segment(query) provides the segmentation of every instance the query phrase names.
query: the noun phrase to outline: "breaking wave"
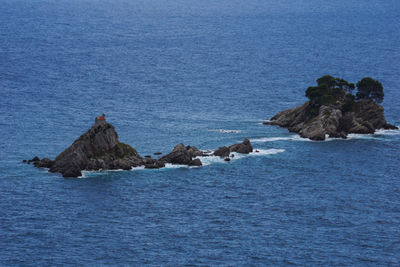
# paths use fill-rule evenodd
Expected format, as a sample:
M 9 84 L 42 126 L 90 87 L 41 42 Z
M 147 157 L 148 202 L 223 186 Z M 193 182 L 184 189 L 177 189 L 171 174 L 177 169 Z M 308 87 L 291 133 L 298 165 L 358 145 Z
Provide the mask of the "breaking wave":
M 233 153 L 234 157 L 230 157 L 231 161 L 235 161 L 239 159 L 248 157 L 257 156 L 261 156 L 272 155 L 280 153 L 282 153 L 286 150 L 282 149 L 254 149 L 254 151 L 248 154 L 242 154 L 234 152 L 230 154 L 232 155 Z M 199 157 L 202 162 L 203 166 L 207 166 L 216 163 L 229 163 L 222 158 L 218 156 L 209 156 L 205 157 Z
M 311 141 L 311 140 L 304 138 L 303 138 L 298 135 L 291 135 L 293 136 L 277 137 L 267 137 L 251 139 L 250 141 L 253 143 L 262 143 L 266 142 L 283 141 Z
M 385 136 L 391 136 L 400 135 L 400 130 L 392 130 L 378 129 L 380 130 L 376 130 L 374 134 L 349 134 L 347 139 L 349 140 L 354 139 L 370 139 L 381 140 L 385 140 Z
M 376 130 L 375 134 L 380 135 L 400 135 L 400 131 L 399 129 L 397 130 L 392 130 L 378 129 L 380 130 Z

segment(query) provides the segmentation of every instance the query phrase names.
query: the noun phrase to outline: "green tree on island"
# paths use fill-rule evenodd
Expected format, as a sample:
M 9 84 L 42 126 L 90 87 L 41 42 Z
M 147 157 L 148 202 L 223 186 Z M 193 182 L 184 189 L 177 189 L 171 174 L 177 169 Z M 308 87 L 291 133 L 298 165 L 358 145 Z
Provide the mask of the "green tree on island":
M 357 84 L 358 91 L 356 95 L 357 99 L 371 99 L 377 103 L 381 103 L 383 101 L 384 97 L 383 88 L 382 84 L 378 81 L 368 77 L 361 79 Z
M 329 75 L 325 75 L 317 79 L 317 86 L 308 87 L 306 91 L 306 95 L 310 100 L 311 105 L 315 107 L 326 104 L 332 104 L 338 100 L 344 100 L 347 91 L 350 94 L 355 87 L 353 83 L 350 83 L 343 79 L 339 78 L 335 78 Z
M 277 125 L 288 128 L 290 132 L 295 132 L 299 133 L 301 137 L 308 138 L 312 140 L 325 140 L 327 135 L 332 138 L 347 138 L 348 134 L 352 133 L 361 134 L 372 134 L 378 129 L 399 129 L 395 125 L 388 124 L 384 116 L 384 108 L 379 104 L 384 98 L 382 83 L 371 78 L 364 78 L 357 82 L 357 90 L 353 95 L 353 92 L 356 87 L 353 83 L 350 83 L 343 79 L 325 75 L 316 80 L 317 84 L 307 88 L 305 94 L 310 100 L 300 106 L 280 112 L 274 116 L 264 124 Z
M 330 103 L 322 100 L 326 99 L 334 100 L 342 100 L 345 95 L 347 98 L 351 98 L 352 92 L 355 88 L 354 84 L 350 83 L 343 79 L 339 78 L 335 78 L 329 75 L 326 75 L 321 77 L 316 80 L 318 85 L 314 86 L 308 87 L 306 91 L 306 95 L 312 103 L 317 104 L 326 104 Z M 384 97 L 383 88 L 382 84 L 378 81 L 368 77 L 361 79 L 357 84 L 357 90 L 356 97 L 357 100 L 367 99 L 371 99 L 377 103 L 381 103 Z
M 317 83 L 319 86 L 324 84 L 328 86 L 331 90 L 334 89 L 339 90 L 343 90 L 347 92 L 347 93 L 351 93 L 354 89 L 355 87 L 353 83 L 350 83 L 343 79 L 339 78 L 335 78 L 329 75 L 325 75 L 317 79 Z
M 325 75 L 316 80 L 317 86 L 308 87 L 306 91 L 306 95 L 310 100 L 310 106 L 309 113 L 313 115 L 318 114 L 319 107 L 322 105 L 335 104 L 342 104 L 342 111 L 346 112 L 352 110 L 353 104 L 356 100 L 371 99 L 377 103 L 382 103 L 384 95 L 382 84 L 378 81 L 371 78 L 364 78 L 356 84 L 358 91 L 355 97 L 352 93 L 355 88 L 355 85 L 341 78 L 336 78 L 329 75 Z

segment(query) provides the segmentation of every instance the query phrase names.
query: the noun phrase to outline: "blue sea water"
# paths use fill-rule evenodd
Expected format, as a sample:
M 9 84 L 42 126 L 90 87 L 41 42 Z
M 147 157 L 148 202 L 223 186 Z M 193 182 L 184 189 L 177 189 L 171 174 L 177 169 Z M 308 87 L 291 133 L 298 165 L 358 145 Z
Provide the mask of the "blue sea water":
M 399 84 L 400 66 L 400 5 L 399 1 L 347 0 L 216 1 L 74 0 L 65 1 L 1 0 L 0 12 L 0 266 L 151 265 L 155 266 L 210 265 L 271 266 L 400 266 L 400 131 L 380 131 L 377 135 L 353 136 L 347 140 L 307 141 L 280 128 L 259 124 L 277 112 L 303 103 L 305 87 L 315 84 L 315 78 L 328 74 L 355 82 L 368 75 L 382 82 L 385 93 L 384 107 L 388 122 L 400 126 Z M 121 141 L 133 145 L 141 155 L 160 151 L 166 154 L 179 142 L 205 149 L 213 149 L 249 138 L 260 153 L 236 159 L 228 163 L 211 159 L 201 168 L 173 168 L 95 173 L 86 173 L 82 179 L 69 179 L 20 163 L 35 156 L 54 158 L 92 125 L 95 117 L 103 112 L 116 128 Z

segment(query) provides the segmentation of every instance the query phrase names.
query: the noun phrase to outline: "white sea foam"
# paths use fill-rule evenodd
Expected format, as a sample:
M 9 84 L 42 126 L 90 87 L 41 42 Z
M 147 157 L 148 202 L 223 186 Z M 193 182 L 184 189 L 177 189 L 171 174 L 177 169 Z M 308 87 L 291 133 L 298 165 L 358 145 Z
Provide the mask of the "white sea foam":
M 373 134 L 348 134 L 346 139 L 331 138 L 327 138 L 326 141 L 338 140 L 342 140 L 344 141 L 348 140 L 361 139 L 379 139 L 379 137 L 377 135 Z
M 132 167 L 131 169 L 132 171 L 143 170 L 145 169 L 145 166 L 139 166 L 137 167 Z
M 285 152 L 285 149 L 255 149 L 255 152 L 250 153 L 249 155 L 251 156 L 256 155 L 254 156 L 261 155 L 271 155 Z M 259 152 L 256 152 L 257 151 Z
M 214 155 L 210 156 L 204 157 L 199 157 L 199 158 L 201 161 L 203 165 L 203 166 L 207 166 L 215 163 L 224 163 L 224 159 L 220 157 L 216 156 L 212 156 Z
M 395 130 L 391 130 L 379 129 L 380 130 L 376 130 L 375 133 L 375 134 L 380 135 L 400 135 L 400 131 L 399 129 Z
M 356 139 L 381 139 L 382 136 L 389 136 L 400 135 L 400 130 L 392 130 L 378 129 L 380 130 L 376 130 L 374 134 L 348 134 L 347 139 L 335 138 L 330 138 L 327 134 L 325 141 L 341 141 Z M 313 141 L 307 138 L 303 138 L 298 135 L 293 135 L 289 136 L 271 137 L 256 138 L 249 140 L 253 143 L 263 143 L 267 142 L 284 141 L 300 141 L 317 142 L 321 142 L 319 141 Z
M 189 168 L 189 166 L 188 165 L 176 164 L 166 163 L 164 168 L 167 169 L 174 169 L 185 168 Z
M 311 141 L 311 140 L 304 138 L 303 138 L 298 135 L 290 135 L 292 136 L 278 137 L 267 137 L 251 139 L 250 141 L 253 143 L 262 143 L 267 142 L 284 141 Z
M 122 169 L 108 170 L 103 170 L 99 169 L 101 170 L 95 170 L 91 171 L 83 170 L 81 172 L 82 174 L 83 175 L 76 178 L 86 178 L 94 176 L 102 175 L 106 175 L 111 172 L 120 172 L 127 171 Z M 137 170 L 141 170 L 144 169 L 144 166 L 141 166 L 137 167 L 133 167 L 132 166 L 131 171 Z
M 92 176 L 105 175 L 106 175 L 108 171 L 90 171 L 82 170 L 81 172 L 82 174 L 83 175 L 76 178 L 88 178 Z
M 337 139 L 331 138 L 327 139 L 327 141 L 334 140 L 343 140 L 362 139 L 366 139 L 383 140 L 385 139 L 384 136 L 389 136 L 400 135 L 400 130 L 393 130 L 377 129 L 374 134 L 348 134 L 347 139 Z
M 227 133 L 240 133 L 243 131 L 241 130 L 237 130 L 221 129 L 210 129 L 212 130 L 207 130 L 211 132 Z
M 234 152 L 230 154 L 232 155 L 233 153 L 234 157 L 230 157 L 231 161 L 235 161 L 239 159 L 248 157 L 257 156 L 263 156 L 276 154 L 281 153 L 285 151 L 284 149 L 258 149 L 254 148 L 253 152 L 252 152 L 248 154 L 242 154 Z M 202 162 L 203 166 L 212 165 L 210 164 L 219 163 L 229 163 L 222 158 L 218 156 L 212 156 L 214 155 L 210 156 L 204 157 L 199 157 L 199 158 Z

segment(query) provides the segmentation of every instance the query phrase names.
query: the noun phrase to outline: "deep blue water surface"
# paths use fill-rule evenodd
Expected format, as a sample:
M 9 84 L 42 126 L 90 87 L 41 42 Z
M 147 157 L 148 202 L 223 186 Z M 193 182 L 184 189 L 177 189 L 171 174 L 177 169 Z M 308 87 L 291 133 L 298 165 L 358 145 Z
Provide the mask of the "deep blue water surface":
M 330 74 L 355 82 L 368 75 L 379 80 L 384 84 L 386 117 L 393 124 L 400 125 L 399 85 L 400 69 L 400 1 L 348 0 L 217 1 L 73 0 L 67 1 L 1 0 L 0 9 L 0 265 L 151 265 L 222 265 L 383 266 L 400 266 L 400 135 L 398 131 L 380 133 L 374 136 L 353 136 L 348 140 L 313 142 L 303 140 L 283 129 L 259 124 L 277 112 L 306 102 L 303 91 L 321 75 Z M 126 172 L 86 173 L 83 179 L 66 179 L 20 162 L 34 156 L 54 158 L 92 125 L 95 116 L 104 112 L 116 128 L 122 141 L 131 144 L 143 155 L 159 151 L 168 152 L 180 141 L 207 150 L 234 143 L 248 136 L 261 152 L 225 163 L 211 160 L 202 169 L 170 168 L 159 170 L 137 170 Z

